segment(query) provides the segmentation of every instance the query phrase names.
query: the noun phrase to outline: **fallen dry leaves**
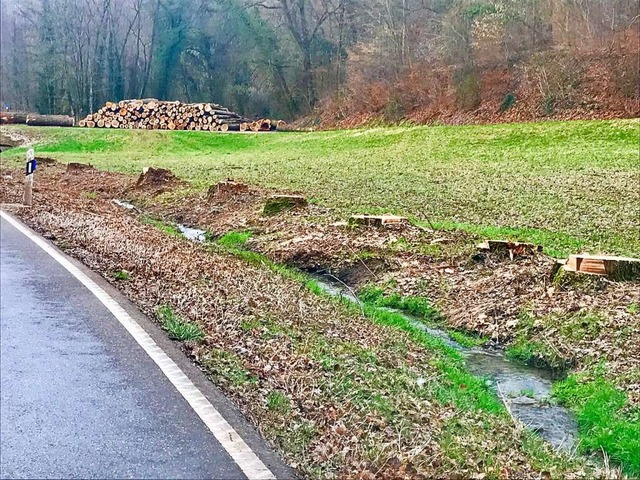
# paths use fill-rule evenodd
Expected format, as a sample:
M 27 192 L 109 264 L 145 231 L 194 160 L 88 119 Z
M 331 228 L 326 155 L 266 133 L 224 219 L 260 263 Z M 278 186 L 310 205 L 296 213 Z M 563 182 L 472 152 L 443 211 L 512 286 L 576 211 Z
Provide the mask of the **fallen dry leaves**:
M 392 478 L 476 477 L 537 478 L 545 474 L 522 448 L 524 432 L 503 416 L 459 409 L 437 402 L 427 391 L 440 380 L 441 373 L 433 361 L 438 355 L 411 341 L 403 332 L 375 325 L 358 314 L 347 312 L 341 304 L 311 294 L 297 283 L 214 250 L 166 234 L 118 208 L 110 200 L 127 190 L 132 180 L 126 176 L 89 171 L 71 175 L 52 165 L 39 174 L 36 208 L 16 211 L 24 221 L 114 283 L 150 317 L 160 305 L 168 305 L 206 330 L 205 342 L 185 344 L 185 350 L 234 400 L 245 414 L 302 474 L 309 477 Z M 277 245 L 288 241 L 286 251 L 303 251 L 309 242 L 322 241 L 323 260 L 342 259 L 342 253 L 380 248 L 383 252 L 396 232 L 372 233 L 364 246 L 354 242 L 359 236 L 351 230 L 304 221 L 304 228 L 323 233 L 317 238 L 309 231 L 284 234 L 284 225 L 291 226 L 301 215 L 290 213 L 263 225 L 263 234 Z M 22 177 L 19 172 L 3 180 L 2 201 L 17 201 Z M 581 476 L 586 473 L 573 465 L 553 475 Z M 122 270 L 130 272 L 129 281 L 115 282 L 112 273 Z M 249 218 L 242 217 L 246 225 L 260 223 L 251 207 Z M 332 248 L 327 237 L 336 232 L 340 246 Z M 422 238 L 426 233 L 417 229 L 402 235 Z M 400 261 L 393 274 L 412 271 Z M 462 275 L 461 265 L 452 265 L 453 275 Z M 174 211 L 190 219 L 188 210 Z M 431 266 L 428 271 L 443 272 L 438 266 Z M 419 261 L 408 265 L 421 269 Z M 416 379 L 427 379 L 424 387 Z M 442 295 L 443 306 L 450 298 Z

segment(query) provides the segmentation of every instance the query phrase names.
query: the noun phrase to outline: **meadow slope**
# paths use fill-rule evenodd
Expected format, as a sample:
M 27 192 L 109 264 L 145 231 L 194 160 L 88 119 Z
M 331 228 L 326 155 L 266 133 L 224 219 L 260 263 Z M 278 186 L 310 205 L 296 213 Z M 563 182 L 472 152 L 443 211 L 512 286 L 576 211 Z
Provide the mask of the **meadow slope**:
M 38 154 L 64 161 L 89 162 L 102 169 L 131 173 L 149 165 L 168 168 L 200 190 L 227 176 L 266 187 L 303 191 L 320 204 L 335 208 L 337 216 L 358 211 L 400 213 L 442 229 L 464 229 L 485 237 L 500 236 L 542 243 L 552 255 L 560 256 L 577 251 L 640 255 L 640 143 L 640 122 L 636 120 L 559 122 L 473 126 L 401 127 L 304 133 L 282 132 L 271 134 L 212 134 L 208 132 L 188 132 L 39 128 L 10 128 L 34 138 Z M 2 154 L 11 164 L 22 158 L 24 149 L 14 149 Z

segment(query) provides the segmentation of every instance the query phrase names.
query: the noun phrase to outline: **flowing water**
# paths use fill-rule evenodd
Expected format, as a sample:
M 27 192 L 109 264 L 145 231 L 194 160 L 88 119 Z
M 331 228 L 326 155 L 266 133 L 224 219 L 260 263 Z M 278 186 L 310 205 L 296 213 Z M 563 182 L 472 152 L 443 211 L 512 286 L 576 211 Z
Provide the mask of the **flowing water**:
M 445 344 L 459 351 L 464 359 L 468 369 L 472 374 L 484 378 L 504 402 L 513 416 L 530 429 L 537 433 L 557 449 L 569 452 L 575 451 L 577 437 L 577 425 L 570 411 L 563 407 L 554 405 L 551 398 L 552 383 L 555 378 L 551 371 L 517 364 L 508 360 L 500 350 L 481 347 L 467 348 L 453 340 L 446 331 L 426 324 L 416 317 L 397 310 L 392 310 L 408 319 L 417 327 L 439 339 Z M 333 296 L 345 298 L 354 303 L 360 303 L 353 290 L 334 276 L 326 274 L 309 273 L 322 290 Z M 206 240 L 206 231 L 181 225 L 176 226 L 186 239 L 203 244 Z M 112 200 L 121 207 L 130 210 L 137 208 L 130 203 L 119 200 Z
M 206 240 L 206 232 L 207 231 L 189 227 L 179 224 L 177 226 L 178 230 L 182 233 L 184 237 L 192 241 L 200 243 L 204 243 Z
M 204 243 L 206 239 L 206 231 L 204 230 L 188 227 L 177 223 L 176 227 L 181 233 L 184 237 L 192 241 L 200 243 Z M 134 205 L 128 202 L 121 200 L 117 199 L 113 199 L 112 202 L 122 208 L 129 210 L 138 210 Z
M 117 199 L 113 199 L 112 202 L 117 205 L 128 210 L 133 210 L 137 208 L 132 204 L 128 202 Z
M 459 351 L 463 357 L 469 371 L 474 375 L 485 378 L 488 383 L 503 400 L 513 416 L 530 429 L 538 434 L 557 449 L 569 452 L 575 451 L 577 437 L 577 425 L 570 411 L 561 406 L 553 405 L 551 397 L 552 382 L 556 378 L 551 371 L 517 364 L 510 361 L 499 350 L 481 347 L 467 348 L 453 340 L 446 331 L 425 324 L 418 318 L 400 311 L 391 310 L 406 317 L 417 327 L 435 337 L 440 339 L 447 345 Z M 322 290 L 333 296 L 339 296 L 357 303 L 361 303 L 350 288 L 331 275 L 310 274 Z

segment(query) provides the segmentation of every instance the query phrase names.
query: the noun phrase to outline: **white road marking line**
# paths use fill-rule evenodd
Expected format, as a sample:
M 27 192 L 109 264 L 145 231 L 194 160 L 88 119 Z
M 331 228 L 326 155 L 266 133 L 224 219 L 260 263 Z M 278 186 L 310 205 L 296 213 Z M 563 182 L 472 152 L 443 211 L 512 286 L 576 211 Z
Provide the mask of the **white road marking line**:
M 161 349 L 144 329 L 103 289 L 44 240 L 4 211 L 0 210 L 0 216 L 31 240 L 74 276 L 78 280 L 105 306 L 124 327 L 154 362 L 202 420 L 217 440 L 249 479 L 261 480 L 276 479 L 274 475 L 250 448 L 233 428 L 206 398 L 169 356 Z

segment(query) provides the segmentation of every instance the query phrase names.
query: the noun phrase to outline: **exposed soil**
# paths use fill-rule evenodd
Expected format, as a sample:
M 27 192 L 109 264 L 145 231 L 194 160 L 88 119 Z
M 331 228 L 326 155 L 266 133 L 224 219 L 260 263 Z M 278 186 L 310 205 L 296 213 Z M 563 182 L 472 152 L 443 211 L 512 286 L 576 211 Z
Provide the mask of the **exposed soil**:
M 205 228 L 215 236 L 246 229 L 255 232 L 246 247 L 264 253 L 275 261 L 310 269 L 328 269 L 357 289 L 370 282 L 402 294 L 428 296 L 437 304 L 453 327 L 484 334 L 501 343 L 512 341 L 523 327 L 519 318 L 524 310 L 537 318 L 532 327 L 536 335 L 563 356 L 584 367 L 596 358 L 608 361 L 611 376 L 629 393 L 634 403 L 640 402 L 640 333 L 638 313 L 630 313 L 629 306 L 640 298 L 640 283 L 616 283 L 603 279 L 551 283 L 550 276 L 554 261 L 542 254 L 512 259 L 475 252 L 473 236 L 458 232 L 437 232 L 405 224 L 382 229 L 348 226 L 326 209 L 314 205 L 264 218 L 261 213 L 266 198 L 276 192 L 254 187 L 217 196 L 204 193 L 177 197 L 169 188 L 132 189 L 135 177 L 86 169 L 66 174 L 63 166 L 53 164 L 38 172 L 35 207 L 17 212 L 29 225 L 57 240 L 59 245 L 116 284 L 151 317 L 158 306 L 167 304 L 206 329 L 207 341 L 185 347 L 194 360 L 229 392 L 264 435 L 290 455 L 289 461 L 305 475 L 320 476 L 443 477 L 455 471 L 465 477 L 479 473 L 523 477 L 540 476 L 524 453 L 512 446 L 521 444 L 523 432 L 499 420 L 487 430 L 475 412 L 463 412 L 402 393 L 387 399 L 393 406 L 393 421 L 380 411 L 333 393 L 344 378 L 359 378 L 365 391 L 374 381 L 390 384 L 437 376 L 429 351 L 407 340 L 402 332 L 378 326 L 308 292 L 291 280 L 273 281 L 271 272 L 218 252 L 170 236 L 139 221 L 135 212 L 126 213 L 111 201 L 122 197 L 148 212 L 178 223 Z M 593 309 L 601 316 L 595 333 L 568 341 L 560 326 L 543 321 L 544 314 L 566 316 Z M 2 198 L 3 203 L 19 202 L 23 176 L 14 170 L 10 179 L 4 171 Z M 340 344 L 339 368 L 327 370 L 326 362 L 318 359 L 315 344 Z M 366 363 L 370 377 L 361 378 L 362 362 L 351 363 L 349 351 L 373 351 L 377 360 Z M 274 391 L 284 394 L 291 404 L 280 413 L 268 407 Z M 454 462 L 443 449 L 443 438 L 448 438 L 466 454 Z M 132 274 L 127 282 L 114 281 L 113 272 L 124 270 Z M 496 462 L 490 465 L 481 459 L 489 450 Z M 450 427 L 453 416 L 461 429 L 452 435 Z M 401 341 L 403 354 L 388 348 Z M 468 435 L 474 430 L 474 445 L 470 445 Z

